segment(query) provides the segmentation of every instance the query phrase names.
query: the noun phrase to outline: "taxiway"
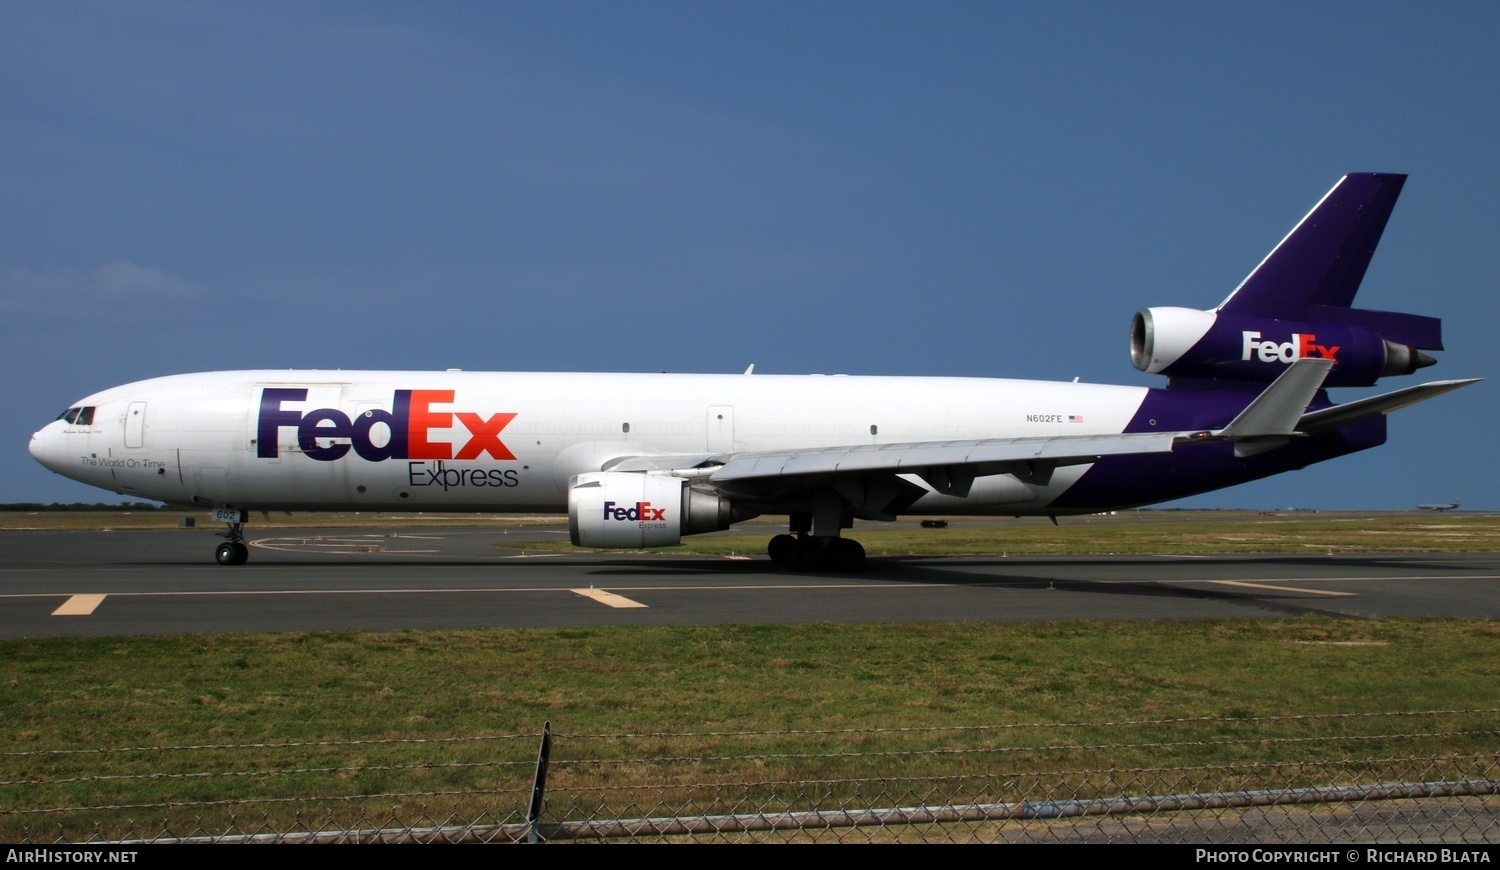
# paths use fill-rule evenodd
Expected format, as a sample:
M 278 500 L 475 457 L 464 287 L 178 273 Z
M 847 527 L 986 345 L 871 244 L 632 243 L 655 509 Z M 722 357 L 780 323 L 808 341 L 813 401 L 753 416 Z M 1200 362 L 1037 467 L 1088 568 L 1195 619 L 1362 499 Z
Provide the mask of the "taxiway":
M 557 529 L 270 530 L 252 538 L 251 564 L 226 568 L 211 561 L 212 535 L 205 532 L 7 532 L 0 554 L 0 637 L 99 636 L 319 630 L 382 630 L 487 627 L 906 621 L 1245 618 L 1314 613 L 1360 618 L 1391 616 L 1500 617 L 1500 554 L 1243 556 L 1182 557 L 1102 556 L 872 557 L 863 574 L 800 574 L 775 567 L 767 558 L 645 554 L 552 553 L 526 549 L 527 541 L 567 534 Z

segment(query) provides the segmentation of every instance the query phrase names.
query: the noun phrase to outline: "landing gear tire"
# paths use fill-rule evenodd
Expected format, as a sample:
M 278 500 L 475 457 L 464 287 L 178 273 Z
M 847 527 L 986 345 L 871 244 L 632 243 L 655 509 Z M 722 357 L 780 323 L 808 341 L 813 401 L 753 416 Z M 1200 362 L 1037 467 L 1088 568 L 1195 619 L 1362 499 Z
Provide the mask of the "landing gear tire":
M 791 535 L 783 534 L 772 538 L 767 547 L 768 555 L 774 563 L 784 565 L 791 564 L 793 557 L 793 553 L 798 544 L 798 540 Z
M 248 546 L 239 542 L 229 541 L 219 545 L 216 550 L 215 557 L 217 562 L 222 565 L 242 565 L 248 561 Z
M 816 538 L 808 537 L 797 542 L 791 552 L 790 565 L 795 570 L 805 572 L 818 570 L 823 565 L 824 557 L 824 548 L 821 541 Z
M 865 549 L 856 541 L 842 538 L 838 538 L 833 541 L 828 554 L 834 570 L 844 572 L 857 572 L 863 570 L 866 560 Z
M 856 572 L 863 570 L 867 561 L 864 547 L 856 541 L 842 538 L 823 538 L 809 537 L 798 540 L 787 535 L 791 543 L 778 544 L 774 539 L 769 548 L 776 560 L 776 551 L 786 546 L 791 548 L 785 561 L 777 560 L 780 564 L 786 564 L 796 571 L 803 572 L 821 571 Z

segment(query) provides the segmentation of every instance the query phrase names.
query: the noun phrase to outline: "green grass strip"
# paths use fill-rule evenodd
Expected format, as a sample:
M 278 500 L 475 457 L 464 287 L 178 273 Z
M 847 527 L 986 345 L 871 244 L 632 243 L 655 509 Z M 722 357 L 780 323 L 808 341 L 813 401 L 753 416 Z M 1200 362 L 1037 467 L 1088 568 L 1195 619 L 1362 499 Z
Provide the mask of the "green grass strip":
M 561 766 L 554 784 L 560 792 L 619 784 L 988 774 L 1015 769 L 1143 768 L 1275 762 L 1331 753 L 1341 757 L 1494 752 L 1497 723 L 1490 713 L 1395 724 L 1389 718 L 1261 721 L 1259 717 L 1470 709 L 1495 706 L 1500 684 L 1500 625 L 1484 620 L 1343 620 L 1309 619 L 1195 622 L 651 627 L 0 641 L 6 749 L 0 762 L 0 838 L 13 842 L 27 833 L 178 812 L 169 808 L 36 814 L 29 810 L 258 798 L 291 799 L 270 814 L 324 813 L 323 796 L 430 792 L 524 800 L 537 731 L 546 719 L 558 730 L 558 759 L 618 759 L 611 764 Z M 1095 723 L 1201 717 L 1212 721 L 1161 726 L 994 730 L 988 726 L 1022 723 Z M 270 747 L 41 754 L 51 750 L 278 744 Z M 438 743 L 348 743 L 439 739 L 522 734 L 519 739 Z M 996 752 L 1066 746 L 1024 759 Z M 1304 743 L 1301 738 L 1361 737 L 1357 743 Z M 808 736 L 780 732 L 852 728 L 853 732 Z M 876 732 L 985 725 L 979 730 Z M 738 737 L 690 736 L 709 732 L 766 732 Z M 1436 733 L 1440 736 L 1396 739 L 1391 733 Z

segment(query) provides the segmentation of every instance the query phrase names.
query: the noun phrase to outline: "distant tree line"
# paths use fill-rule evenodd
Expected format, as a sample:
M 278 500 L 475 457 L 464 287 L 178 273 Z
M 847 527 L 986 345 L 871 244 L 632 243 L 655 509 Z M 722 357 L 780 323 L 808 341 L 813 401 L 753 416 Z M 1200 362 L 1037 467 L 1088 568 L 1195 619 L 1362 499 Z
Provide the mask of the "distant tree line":
M 53 503 L 47 504 L 23 502 L 21 503 L 0 503 L 0 511 L 35 512 L 66 512 L 70 511 L 85 512 L 112 511 L 116 512 L 137 511 L 152 511 L 168 509 L 168 506 L 150 502 L 98 503 Z

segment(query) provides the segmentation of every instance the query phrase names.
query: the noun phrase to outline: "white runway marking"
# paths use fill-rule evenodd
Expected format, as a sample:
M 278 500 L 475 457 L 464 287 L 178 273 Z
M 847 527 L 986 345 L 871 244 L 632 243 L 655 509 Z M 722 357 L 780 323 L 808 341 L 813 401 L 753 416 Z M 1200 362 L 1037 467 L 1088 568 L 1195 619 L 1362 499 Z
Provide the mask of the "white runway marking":
M 411 555 L 440 553 L 439 549 L 413 549 L 393 548 L 385 542 L 401 538 L 416 539 L 420 536 L 402 536 L 378 534 L 268 538 L 251 541 L 251 546 L 264 549 L 290 552 L 312 550 L 318 552 L 346 555 L 359 554 L 392 554 Z M 422 538 L 429 541 L 434 538 Z
M 338 555 L 389 555 L 422 556 L 443 554 L 444 550 L 438 548 L 428 549 L 417 549 L 394 545 L 390 542 L 412 540 L 444 540 L 441 536 L 365 534 L 361 535 L 348 535 L 266 538 L 249 541 L 250 546 L 262 549 L 286 552 L 308 551 Z M 523 550 L 519 555 L 491 555 L 498 559 L 537 558 L 567 555 L 560 552 L 525 553 L 523 543 L 505 549 Z
M 1218 584 L 1287 592 L 1291 592 L 1336 597 L 1356 597 L 1357 593 L 1324 590 L 1286 586 L 1260 582 L 1229 580 L 1210 581 Z
M 55 616 L 75 616 L 90 615 L 102 603 L 106 596 L 105 594 L 78 594 L 70 597 L 51 614 Z
M 641 603 L 610 592 L 593 588 L 582 589 L 576 588 L 570 591 L 580 596 L 589 598 L 607 606 L 620 609 L 635 608 L 644 608 L 648 606 Z

